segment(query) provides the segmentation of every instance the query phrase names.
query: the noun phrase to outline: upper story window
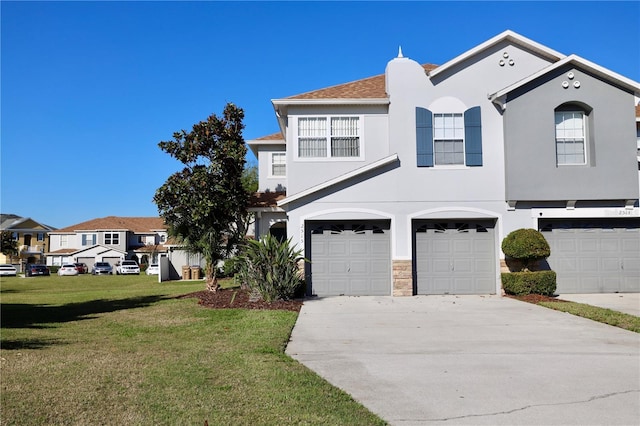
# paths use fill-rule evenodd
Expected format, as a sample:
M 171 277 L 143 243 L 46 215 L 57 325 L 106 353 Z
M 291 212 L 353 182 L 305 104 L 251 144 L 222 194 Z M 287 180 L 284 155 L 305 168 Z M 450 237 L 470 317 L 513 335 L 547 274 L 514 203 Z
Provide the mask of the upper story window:
M 356 116 L 348 116 L 332 117 L 323 116 L 319 117 L 298 117 L 298 158 L 359 158 L 361 155 L 361 141 L 360 118 Z
M 416 107 L 416 143 L 417 163 L 418 167 L 425 167 L 458 165 L 471 167 L 476 166 L 482 166 L 482 144 L 481 111 L 480 106 L 471 108 L 462 113 L 433 113 L 426 108 Z
M 275 176 L 282 177 L 286 176 L 286 153 L 271 153 L 271 176 Z
M 16 241 L 20 240 L 19 239 L 19 233 L 17 232 L 12 232 L 12 239 Z
M 44 235 L 46 235 L 42 232 L 38 232 L 40 233 L 37 233 L 37 241 L 44 241 Z
M 434 159 L 435 165 L 464 165 L 464 128 L 463 113 L 450 114 L 434 114 L 433 126 L 434 138 Z
M 63 247 L 68 247 L 68 235 L 60 235 L 60 247 L 65 248 Z
M 162 234 L 160 236 L 160 242 L 162 243 L 166 242 L 166 235 Z
M 586 164 L 586 125 L 585 127 L 586 116 L 583 111 L 555 111 L 555 130 L 556 152 L 556 159 L 557 165 L 582 165 Z
M 104 242 L 105 244 L 114 245 L 118 245 L 119 243 L 119 233 L 105 233 L 104 236 Z
M 85 246 L 91 246 L 96 244 L 96 234 L 82 234 L 82 245 Z

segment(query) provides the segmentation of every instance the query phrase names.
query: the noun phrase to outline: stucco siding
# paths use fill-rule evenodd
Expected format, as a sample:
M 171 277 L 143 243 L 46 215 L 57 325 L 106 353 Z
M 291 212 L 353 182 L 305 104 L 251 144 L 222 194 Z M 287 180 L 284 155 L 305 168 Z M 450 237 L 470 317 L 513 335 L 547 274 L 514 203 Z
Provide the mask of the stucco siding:
M 504 115 L 506 163 L 506 198 L 510 200 L 585 200 L 638 199 L 638 186 L 633 95 L 617 88 L 579 69 L 573 68 L 564 68 L 547 77 L 545 82 L 533 82 L 508 98 Z M 587 165 L 556 166 L 556 157 L 554 109 L 567 102 L 580 102 L 592 109 L 587 118 Z M 567 76 L 569 71 L 575 75 L 571 81 Z M 564 81 L 569 83 L 568 89 L 561 86 Z M 574 87 L 574 82 L 580 82 L 579 88 Z

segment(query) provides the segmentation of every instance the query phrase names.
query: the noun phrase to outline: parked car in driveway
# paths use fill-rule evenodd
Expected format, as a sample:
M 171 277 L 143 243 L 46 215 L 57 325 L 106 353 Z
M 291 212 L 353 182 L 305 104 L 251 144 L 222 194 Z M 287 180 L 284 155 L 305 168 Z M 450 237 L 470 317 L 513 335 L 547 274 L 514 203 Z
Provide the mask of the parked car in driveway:
M 60 276 L 66 275 L 67 276 L 74 276 L 79 274 L 79 273 L 75 265 L 76 264 L 63 264 L 58 270 L 57 274 Z
M 159 265 L 157 264 L 149 264 L 148 269 L 147 267 L 146 274 L 149 275 L 158 275 L 159 273 Z
M 84 263 L 74 263 L 74 265 L 79 274 L 85 274 L 89 272 L 88 269 L 87 265 Z
M 107 262 L 96 262 L 93 267 L 92 270 L 92 275 L 97 275 L 112 274 L 113 272 L 112 266 Z
M 123 260 L 116 265 L 116 275 L 123 274 L 121 275 L 130 274 L 139 274 L 140 270 L 139 266 L 136 261 L 132 260 Z
M 50 272 L 49 268 L 45 265 L 41 264 L 27 264 L 25 270 L 25 276 L 29 277 L 36 276 L 49 276 Z
M 6 264 L 0 264 L 0 276 L 16 276 L 17 274 L 17 270 L 14 265 Z

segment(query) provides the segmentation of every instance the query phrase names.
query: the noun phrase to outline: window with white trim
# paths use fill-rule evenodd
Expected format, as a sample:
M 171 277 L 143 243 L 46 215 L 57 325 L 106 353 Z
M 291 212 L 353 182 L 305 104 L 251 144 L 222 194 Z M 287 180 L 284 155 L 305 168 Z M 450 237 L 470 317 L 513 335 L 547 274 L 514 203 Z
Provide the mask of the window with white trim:
M 360 118 L 357 116 L 323 116 L 319 117 L 298 117 L 298 158 L 357 158 L 361 156 L 361 141 Z
M 556 159 L 557 165 L 582 165 L 586 164 L 586 152 L 585 147 L 586 143 L 586 128 L 585 124 L 586 118 L 584 112 L 580 111 L 555 111 L 555 118 Z
M 82 234 L 82 246 L 91 246 L 96 244 L 96 234 Z
M 68 247 L 68 235 L 60 235 L 60 246 L 61 248 Z
M 434 155 L 435 165 L 465 165 L 464 142 L 464 134 L 465 130 L 463 117 L 463 113 L 453 113 L 437 114 L 433 114 L 434 120 L 433 126 L 434 136 Z
M 118 245 L 119 243 L 119 233 L 105 233 L 104 236 L 104 243 L 110 245 Z
M 271 153 L 271 176 L 278 176 L 282 177 L 286 176 L 286 153 Z

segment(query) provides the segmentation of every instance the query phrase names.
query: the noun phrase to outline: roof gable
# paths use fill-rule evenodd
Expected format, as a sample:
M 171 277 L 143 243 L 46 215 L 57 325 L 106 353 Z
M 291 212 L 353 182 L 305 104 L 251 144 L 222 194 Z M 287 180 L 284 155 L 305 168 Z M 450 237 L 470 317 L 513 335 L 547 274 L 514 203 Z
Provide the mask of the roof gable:
M 572 54 L 532 75 L 488 96 L 491 101 L 504 107 L 505 99 L 506 95 L 515 90 L 557 69 L 566 65 L 572 65 L 576 67 L 590 72 L 610 83 L 617 85 L 630 92 L 634 93 L 635 96 L 640 96 L 640 84 L 578 56 Z M 638 110 L 636 107 L 636 115 Z
M 541 44 L 520 35 L 510 30 L 507 30 L 502 33 L 467 51 L 436 68 L 428 73 L 430 77 L 434 77 L 484 51 L 504 41 L 509 42 L 529 50 L 553 62 L 558 61 L 566 56 Z

